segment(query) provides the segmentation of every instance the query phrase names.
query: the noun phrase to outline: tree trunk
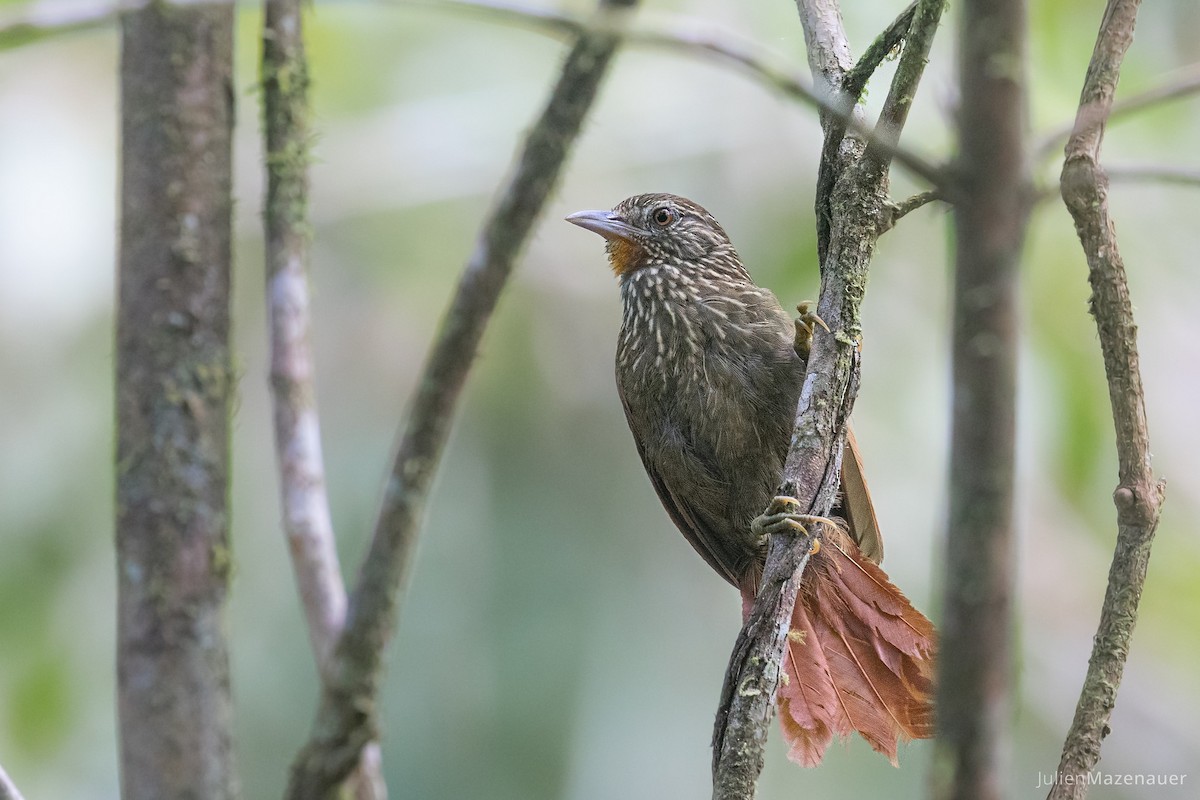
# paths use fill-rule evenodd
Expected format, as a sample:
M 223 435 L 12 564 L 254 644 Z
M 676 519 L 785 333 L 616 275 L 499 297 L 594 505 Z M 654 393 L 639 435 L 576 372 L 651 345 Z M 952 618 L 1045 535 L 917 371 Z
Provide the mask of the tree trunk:
M 1013 603 L 1016 552 L 1013 507 L 1015 464 L 1018 268 L 1032 193 L 1027 179 L 1025 62 L 1026 16 L 1024 0 L 968 0 L 962 5 L 959 68 L 962 101 L 958 116 L 960 156 L 954 214 L 956 243 L 953 348 L 953 393 L 948 530 L 944 567 L 944 612 L 937 710 L 938 740 L 933 777 L 933 796 L 939 800 L 997 800 L 1005 795 L 1002 780 L 1011 711 Z
M 180 8 L 156 3 L 122 17 L 121 98 L 122 110 L 121 228 L 119 249 L 116 375 L 117 437 L 116 538 L 118 564 L 118 703 L 123 799 L 204 798 L 221 800 L 239 795 L 232 759 L 229 667 L 223 614 L 231 563 L 228 537 L 229 419 L 232 378 L 229 349 L 233 9 L 229 6 Z

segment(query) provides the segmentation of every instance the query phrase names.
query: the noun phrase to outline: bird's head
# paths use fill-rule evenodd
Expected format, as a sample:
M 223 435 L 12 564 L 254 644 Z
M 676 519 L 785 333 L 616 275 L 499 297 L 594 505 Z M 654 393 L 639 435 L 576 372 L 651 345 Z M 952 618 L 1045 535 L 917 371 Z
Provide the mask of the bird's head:
M 634 196 L 620 202 L 610 211 L 593 210 L 576 212 L 566 217 L 567 221 L 599 234 L 607 240 L 607 251 L 613 271 L 619 276 L 624 276 L 640 268 L 655 265 L 698 265 L 717 260 L 737 259 L 727 235 L 715 218 L 699 205 L 682 197 L 669 194 L 644 194 Z

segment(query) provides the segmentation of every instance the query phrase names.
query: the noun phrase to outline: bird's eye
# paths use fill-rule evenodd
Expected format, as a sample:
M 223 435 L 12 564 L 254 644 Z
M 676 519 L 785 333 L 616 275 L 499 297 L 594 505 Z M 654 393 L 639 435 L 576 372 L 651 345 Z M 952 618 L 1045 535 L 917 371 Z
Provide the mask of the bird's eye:
M 664 227 L 672 223 L 676 217 L 675 213 L 668 207 L 661 207 L 652 212 L 652 219 L 655 224 L 659 226 Z

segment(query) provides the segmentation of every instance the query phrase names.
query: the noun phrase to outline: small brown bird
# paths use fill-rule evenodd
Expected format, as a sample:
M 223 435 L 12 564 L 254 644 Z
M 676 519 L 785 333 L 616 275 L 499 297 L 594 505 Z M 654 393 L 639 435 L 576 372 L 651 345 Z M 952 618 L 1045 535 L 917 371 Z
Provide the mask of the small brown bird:
M 771 292 L 754 284 L 720 224 L 698 204 L 670 194 L 647 194 L 627 198 L 610 211 L 581 211 L 565 219 L 605 237 L 610 264 L 620 281 L 624 315 L 615 359 L 618 390 L 641 460 L 670 518 L 704 559 L 742 593 L 745 611 L 753 603 L 764 562 L 766 534 L 807 521 L 790 498 L 772 498 L 781 479 L 803 379 L 814 317 L 794 323 Z M 777 693 L 780 716 L 791 759 L 807 767 L 818 764 L 834 735 L 844 738 L 855 730 L 895 765 L 899 741 L 933 736 L 932 686 L 935 630 L 876 565 L 882 558 L 882 544 L 855 443 L 850 436 L 842 476 L 842 497 L 834 513 L 847 524 L 826 531 L 804 574 L 784 658 L 785 677 Z

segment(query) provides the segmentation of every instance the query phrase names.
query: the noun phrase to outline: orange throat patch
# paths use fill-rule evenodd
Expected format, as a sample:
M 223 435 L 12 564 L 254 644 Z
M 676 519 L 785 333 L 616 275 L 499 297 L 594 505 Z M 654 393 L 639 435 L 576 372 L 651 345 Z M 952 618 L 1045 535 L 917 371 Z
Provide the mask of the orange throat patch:
M 623 238 L 614 237 L 608 239 L 606 249 L 612 270 L 617 276 L 621 276 L 637 267 L 644 253 L 640 246 Z

